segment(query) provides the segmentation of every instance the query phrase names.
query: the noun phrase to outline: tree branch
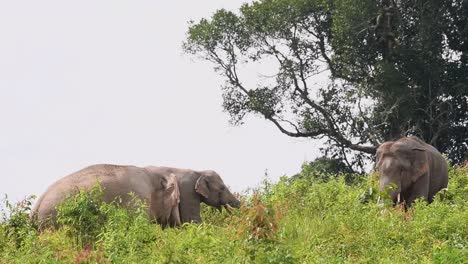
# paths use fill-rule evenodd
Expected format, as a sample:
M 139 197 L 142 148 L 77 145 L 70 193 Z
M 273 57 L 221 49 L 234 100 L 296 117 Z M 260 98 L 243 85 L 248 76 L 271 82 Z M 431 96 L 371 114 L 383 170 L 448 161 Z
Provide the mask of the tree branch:
M 336 124 L 329 112 L 324 108 L 313 101 L 308 97 L 306 92 L 299 87 L 298 81 L 294 73 L 292 73 L 293 81 L 295 85 L 295 89 L 302 95 L 302 99 L 310 106 L 314 109 L 321 113 L 325 120 L 329 128 L 328 130 L 328 136 L 341 145 L 349 148 L 355 150 L 364 152 L 370 154 L 375 154 L 376 150 L 376 146 L 365 146 L 354 144 L 350 141 L 345 138 L 341 133 L 339 128 Z
M 272 117 L 266 117 L 266 119 L 271 121 L 281 132 L 289 136 L 294 137 L 308 137 L 313 138 L 319 136 L 323 134 L 326 134 L 326 130 L 319 129 L 313 132 L 292 132 L 287 130 L 283 127 L 281 125 L 278 120 L 277 120 Z

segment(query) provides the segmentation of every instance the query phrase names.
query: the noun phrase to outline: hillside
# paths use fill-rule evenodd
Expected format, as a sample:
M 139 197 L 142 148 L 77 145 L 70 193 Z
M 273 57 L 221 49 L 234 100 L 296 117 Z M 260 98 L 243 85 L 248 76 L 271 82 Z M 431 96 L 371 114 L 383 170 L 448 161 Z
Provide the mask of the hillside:
M 220 213 L 204 206 L 204 224 L 199 225 L 187 224 L 180 228 L 162 230 L 159 226 L 150 223 L 143 212 L 144 207 L 128 212 L 113 205 L 99 203 L 99 188 L 90 194 L 82 193 L 61 207 L 60 220 L 62 228 L 37 233 L 34 223 L 28 219 L 30 200 L 15 206 L 7 203 L 9 210 L 1 212 L 3 219 L 0 225 L 0 263 L 154 263 L 381 263 L 462 263 L 468 259 L 468 168 L 450 168 L 449 189 L 439 195 L 434 203 L 427 205 L 420 200 L 406 212 L 400 207 L 394 208 L 388 204 L 377 204 L 377 182 L 374 175 L 355 180 L 353 184 L 346 184 L 343 178 L 332 175 L 304 175 L 293 179 L 284 177 L 277 183 L 265 182 L 260 188 L 243 196 L 243 207 L 231 215 L 226 212 Z

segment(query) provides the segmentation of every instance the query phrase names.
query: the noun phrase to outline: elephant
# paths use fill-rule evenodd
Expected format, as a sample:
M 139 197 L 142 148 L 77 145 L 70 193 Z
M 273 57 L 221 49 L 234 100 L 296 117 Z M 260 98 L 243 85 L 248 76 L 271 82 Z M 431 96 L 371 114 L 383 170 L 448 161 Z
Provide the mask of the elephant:
M 201 223 L 202 221 L 200 214 L 200 203 L 202 202 L 221 211 L 223 207 L 230 212 L 231 208 L 240 208 L 240 202 L 229 190 L 224 183 L 219 174 L 212 170 L 198 171 L 187 169 L 183 169 L 167 167 L 161 167 L 151 166 L 145 168 L 148 170 L 158 174 L 167 175 L 173 174 L 177 177 L 180 194 L 179 212 L 182 223 L 192 222 Z
M 57 213 L 56 208 L 67 196 L 75 194 L 81 189 L 87 190 L 99 181 L 103 189 L 103 199 L 107 202 L 116 201 L 125 206 L 131 206 L 132 197 L 131 193 L 148 204 L 148 214 L 150 218 L 164 227 L 169 226 L 178 226 L 186 222 L 201 223 L 200 210 L 200 202 L 204 202 L 221 210 L 221 206 L 238 208 L 241 204 L 226 187 L 218 174 L 213 171 L 198 171 L 155 166 L 143 167 L 103 164 L 97 164 L 85 168 L 60 179 L 49 187 L 36 203 L 32 211 L 32 216 L 36 217 L 40 226 L 46 226 L 51 223 L 55 223 Z
M 435 194 L 442 189 L 447 187 L 448 181 L 448 169 L 447 162 L 438 150 L 417 137 L 406 137 L 393 141 L 389 141 L 381 144 L 376 151 L 376 167 L 380 173 L 379 178 L 380 190 L 382 191 L 392 183 L 397 187 L 389 192 L 389 196 L 394 204 L 404 203 L 406 209 L 410 207 L 413 201 L 418 198 L 424 198 L 429 204 L 433 201 Z
M 148 214 L 151 219 L 164 227 L 168 226 L 176 226 L 181 224 L 178 206 L 180 199 L 180 193 L 177 180 L 174 174 L 163 175 L 149 171 L 144 168 L 106 164 L 99 164 L 89 166 L 83 169 L 62 178 L 52 184 L 38 200 L 32 210 L 32 216 L 38 220 L 40 229 L 56 223 L 57 212 L 56 207 L 68 197 L 77 193 L 81 190 L 90 190 L 95 184 L 99 183 L 103 189 L 103 201 L 108 202 L 117 201 L 122 205 L 126 207 L 132 206 L 133 195 L 137 198 L 142 199 L 148 206 Z

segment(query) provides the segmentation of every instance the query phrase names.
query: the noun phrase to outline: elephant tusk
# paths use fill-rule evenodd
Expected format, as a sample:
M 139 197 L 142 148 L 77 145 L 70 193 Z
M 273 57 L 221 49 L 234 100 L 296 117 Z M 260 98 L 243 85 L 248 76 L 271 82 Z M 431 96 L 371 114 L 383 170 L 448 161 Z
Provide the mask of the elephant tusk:
M 398 193 L 397 198 L 397 204 L 399 204 L 401 199 L 401 193 Z
M 380 208 L 384 207 L 384 198 L 383 198 L 380 196 L 378 196 L 377 202 L 377 206 Z
M 225 210 L 226 208 L 226 212 L 227 210 L 229 214 L 232 214 L 232 211 L 230 211 L 234 208 L 232 207 L 228 204 L 226 204 L 227 205 L 224 205 Z

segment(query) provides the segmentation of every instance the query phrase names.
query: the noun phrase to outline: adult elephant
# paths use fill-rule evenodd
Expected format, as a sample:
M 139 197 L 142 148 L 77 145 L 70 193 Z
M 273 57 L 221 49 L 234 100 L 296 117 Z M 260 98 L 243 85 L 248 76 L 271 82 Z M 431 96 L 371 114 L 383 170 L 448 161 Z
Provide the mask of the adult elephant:
M 48 223 L 55 222 L 57 205 L 63 201 L 67 196 L 75 194 L 81 189 L 90 189 L 98 180 L 103 188 L 104 201 L 108 202 L 116 200 L 126 207 L 132 199 L 131 193 L 148 203 L 148 213 L 151 219 L 164 226 L 168 225 L 173 226 L 179 225 L 183 222 L 202 222 L 199 214 L 200 200 L 216 207 L 225 206 L 239 207 L 240 202 L 225 187 L 219 175 L 211 171 L 201 172 L 171 168 L 125 166 L 104 164 L 90 166 L 63 178 L 52 184 L 40 198 L 33 209 L 33 216 L 37 217 L 41 226 Z M 203 199 L 195 197 L 188 193 L 189 185 L 198 193 L 212 197 L 218 195 L 218 199 Z M 210 185 L 221 185 L 224 186 L 222 194 Z M 205 191 L 203 185 L 205 181 L 210 187 Z M 198 179 L 192 183 L 193 175 L 198 175 Z M 198 211 L 194 204 L 198 201 Z M 199 215 L 194 215 L 195 210 Z M 177 175 L 171 172 L 176 171 Z
M 447 164 L 444 158 L 438 150 L 416 137 L 405 137 L 395 141 L 391 141 L 381 144 L 377 150 L 376 155 L 376 166 L 380 174 L 380 190 L 383 190 L 392 183 L 396 185 L 396 189 L 390 191 L 389 195 L 395 205 L 403 201 L 408 208 L 415 199 L 423 197 L 428 203 L 432 202 L 435 195 L 438 191 L 446 187 L 448 183 L 448 171 Z

